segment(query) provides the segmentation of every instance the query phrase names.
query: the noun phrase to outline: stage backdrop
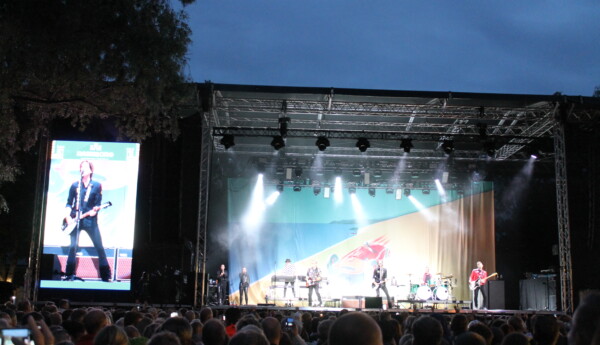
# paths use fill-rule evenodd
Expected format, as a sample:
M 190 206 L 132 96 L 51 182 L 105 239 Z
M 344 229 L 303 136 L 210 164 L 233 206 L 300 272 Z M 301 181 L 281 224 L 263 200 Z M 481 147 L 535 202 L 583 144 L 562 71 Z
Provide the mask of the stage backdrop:
M 388 271 L 388 284 L 390 292 L 396 299 L 406 299 L 411 292 L 411 284 L 418 284 L 427 266 L 434 276 L 440 273 L 452 286 L 452 296 L 458 300 L 471 300 L 471 294 L 468 288 L 468 276 L 478 260 L 482 260 L 489 274 L 495 271 L 494 200 L 492 182 L 473 183 L 464 194 L 449 190 L 443 198 L 435 189 L 424 195 L 419 189 L 411 192 L 414 202 L 404 195 L 400 200 L 380 189 L 375 196 L 369 195 L 367 189 L 358 189 L 353 198 L 344 187 L 342 202 L 335 202 L 332 192 L 331 198 L 324 198 L 322 193 L 315 196 L 311 187 L 295 192 L 288 186 L 271 205 L 261 203 L 275 191 L 275 186 L 267 186 L 257 192 L 255 179 L 230 179 L 228 186 L 228 232 L 221 232 L 221 243 L 229 247 L 230 302 L 239 303 L 239 271 L 246 266 L 251 278 L 250 303 L 285 303 L 281 283 L 273 284 L 273 277 L 281 274 L 286 259 L 291 259 L 296 269 L 296 275 L 304 276 L 312 262 L 316 260 L 326 280 L 321 284 L 321 295 L 326 299 L 339 299 L 345 296 L 375 296 L 371 286 L 373 270 L 378 259 L 383 259 Z M 296 295 L 305 298 L 307 294 L 304 282 L 298 281 L 296 285 Z M 292 296 L 288 288 L 287 297 Z
M 45 215 L 43 248 L 44 260 L 48 261 L 43 269 L 48 270 L 40 272 L 40 288 L 130 290 L 138 172 L 139 144 L 135 143 L 66 141 L 53 141 L 52 146 Z M 99 280 L 97 254 L 87 232 L 82 231 L 80 235 L 76 275 L 86 281 L 62 281 L 60 273 L 65 271 L 66 261 L 70 245 L 70 236 L 62 231 L 60 227 L 65 216 L 65 209 L 71 184 L 80 179 L 80 163 L 85 159 L 94 165 L 93 180 L 102 183 L 102 203 L 112 202 L 112 206 L 103 209 L 98 212 L 98 223 L 103 243 L 112 273 L 112 282 L 106 283 Z

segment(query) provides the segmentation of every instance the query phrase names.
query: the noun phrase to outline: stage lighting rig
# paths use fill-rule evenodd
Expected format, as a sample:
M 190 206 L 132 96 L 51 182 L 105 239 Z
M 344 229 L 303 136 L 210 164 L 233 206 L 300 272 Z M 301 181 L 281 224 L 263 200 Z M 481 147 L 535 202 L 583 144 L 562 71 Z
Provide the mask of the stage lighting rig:
M 368 188 L 368 193 L 371 197 L 375 197 L 376 193 L 376 189 L 374 188 Z
M 359 150 L 361 152 L 366 152 L 366 151 L 370 146 L 370 142 L 365 138 L 359 138 L 357 141 L 356 146 Z
M 330 142 L 326 137 L 322 136 L 321 136 L 317 138 L 315 145 L 318 147 L 319 151 L 325 151 L 326 148 L 330 146 Z
M 226 150 L 230 148 L 231 147 L 235 146 L 234 137 L 232 134 L 224 134 L 220 141 L 220 144 L 224 146 Z
M 413 149 L 412 139 L 408 138 L 404 138 L 406 139 L 401 139 L 401 142 L 400 147 L 403 148 L 403 149 L 405 153 L 410 153 L 411 149 L 412 147 Z
M 271 146 L 276 150 L 278 150 L 284 147 L 285 147 L 285 142 L 282 136 L 274 136 L 272 141 L 271 142 Z

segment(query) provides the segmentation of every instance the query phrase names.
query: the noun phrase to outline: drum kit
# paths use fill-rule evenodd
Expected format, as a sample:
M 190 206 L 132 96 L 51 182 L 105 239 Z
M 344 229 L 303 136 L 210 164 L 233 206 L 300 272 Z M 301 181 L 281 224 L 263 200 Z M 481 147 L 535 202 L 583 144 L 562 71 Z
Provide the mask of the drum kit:
M 409 274 L 409 283 L 408 285 L 410 288 L 406 298 L 412 301 L 417 300 L 426 301 L 430 300 L 447 301 L 452 299 L 452 293 L 453 285 L 452 281 L 453 275 L 443 275 L 442 273 L 438 273 L 435 278 L 430 280 L 427 284 L 423 283 L 419 284 L 412 284 L 412 274 Z M 397 285 L 401 287 L 405 285 Z

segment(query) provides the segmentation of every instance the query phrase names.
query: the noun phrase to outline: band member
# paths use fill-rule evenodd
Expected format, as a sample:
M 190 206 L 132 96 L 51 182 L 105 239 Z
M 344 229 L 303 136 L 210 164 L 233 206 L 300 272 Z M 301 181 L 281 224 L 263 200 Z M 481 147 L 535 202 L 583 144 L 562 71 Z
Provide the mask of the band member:
M 391 309 L 392 305 L 386 285 L 387 275 L 387 269 L 383 267 L 383 260 L 378 260 L 378 266 L 374 269 L 373 276 L 373 286 L 376 290 L 377 297 L 380 297 L 380 290 L 383 290 L 385 294 L 387 299 L 388 307 Z
M 312 298 L 313 290 L 316 294 L 319 302 L 318 306 L 322 306 L 322 301 L 321 296 L 319 292 L 319 284 L 321 280 L 321 272 L 317 265 L 317 261 L 313 261 L 313 266 L 308 269 L 307 274 L 307 284 L 309 291 L 308 296 L 308 300 L 309 306 L 312 306 Z
M 471 290 L 473 290 L 473 309 L 487 309 L 487 299 L 483 288 L 482 287 L 486 284 L 488 276 L 487 272 L 483 268 L 483 264 L 481 261 L 477 261 L 477 268 L 472 270 L 469 280 Z M 478 296 L 481 291 L 482 301 L 481 305 L 478 305 Z
M 217 285 L 218 299 L 218 303 L 221 305 L 225 304 L 227 292 L 228 282 L 228 273 L 226 269 L 224 264 L 221 264 L 220 267 L 219 271 L 217 273 Z
M 287 277 L 284 283 L 284 298 L 285 298 L 288 285 L 288 283 L 291 287 L 291 288 L 294 298 L 296 297 L 295 294 L 295 290 L 294 285 L 296 273 L 295 272 L 295 268 L 294 264 L 292 264 L 290 259 L 289 258 L 285 260 L 285 264 L 282 273 L 285 276 L 290 278 L 288 280 Z
M 239 274 L 240 284 L 239 282 L 240 300 L 240 304 L 242 304 L 242 301 L 245 295 L 245 304 L 248 305 L 248 298 L 249 278 L 249 274 L 248 276 L 247 271 L 246 267 L 243 267 L 241 273 Z
M 425 269 L 422 280 L 422 285 L 431 285 L 431 281 L 432 275 L 430 274 L 430 270 L 428 266 L 426 266 Z
M 94 169 L 92 162 L 85 160 L 80 163 L 80 174 L 81 178 L 74 182 L 70 188 L 66 205 L 66 209 L 65 220 L 68 225 L 72 225 L 79 218 L 79 224 L 70 234 L 70 246 L 65 273 L 66 275 L 65 280 L 72 280 L 78 278 L 75 276 L 76 262 L 76 255 L 78 248 L 79 237 L 81 231 L 86 231 L 92 241 L 98 256 L 99 264 L 99 274 L 102 281 L 109 282 L 111 277 L 111 271 L 108 263 L 99 228 L 97 213 L 101 209 L 102 195 L 102 187 L 101 183 L 92 180 Z

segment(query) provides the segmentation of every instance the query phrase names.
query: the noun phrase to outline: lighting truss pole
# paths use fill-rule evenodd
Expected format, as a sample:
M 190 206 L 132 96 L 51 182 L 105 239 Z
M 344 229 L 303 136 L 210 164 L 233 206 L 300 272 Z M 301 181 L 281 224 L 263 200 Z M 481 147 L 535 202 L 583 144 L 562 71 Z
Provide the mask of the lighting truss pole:
M 561 310 L 569 313 L 573 312 L 573 296 L 572 275 L 571 248 L 568 199 L 567 186 L 566 155 L 565 134 L 564 125 L 565 127 L 566 113 L 565 105 L 561 105 L 559 109 L 559 117 L 554 127 L 554 140 L 555 162 L 557 208 L 559 247 L 560 271 L 560 278 L 561 284 L 560 288 L 561 296 Z
M 193 300 L 194 306 L 199 304 L 203 305 L 207 302 L 204 299 L 208 288 L 205 277 L 206 267 L 207 235 L 208 207 L 210 173 L 210 169 L 212 149 L 212 139 L 210 122 L 207 113 L 203 112 L 201 115 L 202 119 L 201 124 L 201 144 L 199 178 L 199 195 L 197 225 L 196 251 L 194 267 L 195 276 L 194 287 L 194 296 Z M 198 302 L 198 296 L 202 299 Z M 198 280 L 201 279 L 200 285 Z

